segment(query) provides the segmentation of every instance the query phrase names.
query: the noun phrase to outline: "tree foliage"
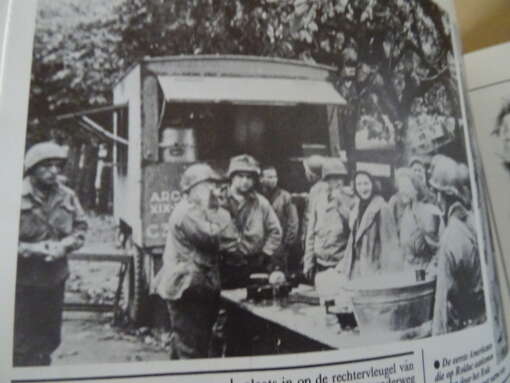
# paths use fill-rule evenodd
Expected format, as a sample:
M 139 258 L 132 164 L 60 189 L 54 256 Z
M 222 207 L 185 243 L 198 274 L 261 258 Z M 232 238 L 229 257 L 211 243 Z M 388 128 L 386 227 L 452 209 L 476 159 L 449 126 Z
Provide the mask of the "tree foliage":
M 189 54 L 241 54 L 293 58 L 335 66 L 338 70 L 336 85 L 350 103 L 343 117 L 347 123 L 357 124 L 365 114 L 379 114 L 399 129 L 405 126 L 410 116 L 422 112 L 456 117 L 459 109 L 450 30 L 446 15 L 430 0 L 236 0 L 119 0 L 108 2 L 97 0 L 85 2 L 77 0 L 40 0 L 35 40 L 30 109 L 31 118 L 110 102 L 110 89 L 117 76 L 133 62 L 145 56 Z

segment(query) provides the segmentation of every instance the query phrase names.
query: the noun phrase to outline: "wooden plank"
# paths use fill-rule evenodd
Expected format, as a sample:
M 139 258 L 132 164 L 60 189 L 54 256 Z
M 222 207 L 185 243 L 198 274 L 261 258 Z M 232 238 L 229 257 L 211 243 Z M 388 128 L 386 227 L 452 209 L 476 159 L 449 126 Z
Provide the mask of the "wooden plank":
M 81 116 L 82 121 L 101 135 L 115 142 L 120 144 L 127 145 L 129 144 L 127 140 L 111 133 L 96 122 L 86 116 Z
M 127 113 L 121 112 L 118 117 L 117 134 L 127 138 L 130 146 L 118 146 L 116 168 L 114 180 L 114 215 L 116 223 L 123 221 L 132 229 L 133 238 L 136 243 L 141 244 L 142 233 L 141 214 L 141 204 L 142 198 L 141 194 L 142 180 L 142 151 L 141 94 L 141 67 L 137 65 L 114 87 L 114 100 L 115 104 L 128 103 Z M 124 135 L 122 130 L 125 126 L 129 130 Z M 129 148 L 129 151 L 123 151 L 121 157 L 121 148 Z
M 157 77 L 145 71 L 142 81 L 142 113 L 141 117 L 142 125 L 142 145 L 143 160 L 151 162 L 157 162 L 159 159 L 159 149 L 158 145 L 159 141 L 159 134 L 158 129 L 160 114 L 160 107 L 158 101 L 158 86 L 159 88 Z
M 77 311 L 84 312 L 82 311 L 104 312 L 109 312 L 113 311 L 114 307 L 113 305 L 109 304 L 105 304 L 83 303 L 64 303 L 64 310 L 67 311 Z
M 123 254 L 119 254 L 111 253 L 107 254 L 89 253 L 74 253 L 69 255 L 68 258 L 71 261 L 83 261 L 106 262 L 126 262 L 130 260 L 131 256 Z
M 83 110 L 77 112 L 64 114 L 56 116 L 57 121 L 68 119 L 72 119 L 83 116 L 89 116 L 95 114 L 103 113 L 108 112 L 114 112 L 128 107 L 127 102 L 122 104 L 111 105 L 107 106 L 94 108 Z

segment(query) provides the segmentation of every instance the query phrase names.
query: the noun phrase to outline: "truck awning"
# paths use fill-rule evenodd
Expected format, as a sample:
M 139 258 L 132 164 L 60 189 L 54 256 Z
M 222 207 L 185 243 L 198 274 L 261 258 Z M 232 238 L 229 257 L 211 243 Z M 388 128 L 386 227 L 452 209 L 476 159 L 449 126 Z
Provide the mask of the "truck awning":
M 334 88 L 332 84 L 325 81 L 293 79 L 269 78 L 254 78 L 214 77 L 186 76 L 159 76 L 158 79 L 167 102 L 229 102 L 239 104 L 277 105 L 300 104 L 316 104 L 345 105 L 346 101 Z

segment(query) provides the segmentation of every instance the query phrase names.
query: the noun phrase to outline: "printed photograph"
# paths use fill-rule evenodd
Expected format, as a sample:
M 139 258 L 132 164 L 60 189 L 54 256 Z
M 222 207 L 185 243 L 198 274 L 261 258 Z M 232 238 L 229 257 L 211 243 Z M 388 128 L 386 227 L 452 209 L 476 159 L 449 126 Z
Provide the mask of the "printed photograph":
M 340 349 L 438 336 L 483 324 L 487 317 L 476 219 L 452 34 L 447 14 L 432 0 L 194 0 L 38 0 L 19 225 L 14 330 L 13 366 L 20 367 L 271 355 Z

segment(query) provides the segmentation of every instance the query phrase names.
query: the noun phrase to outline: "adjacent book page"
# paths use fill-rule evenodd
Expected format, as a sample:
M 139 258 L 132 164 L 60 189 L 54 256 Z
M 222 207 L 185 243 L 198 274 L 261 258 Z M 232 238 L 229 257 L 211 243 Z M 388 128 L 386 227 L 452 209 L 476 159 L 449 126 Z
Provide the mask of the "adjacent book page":
M 488 383 L 506 382 L 510 376 L 505 305 L 510 302 L 496 230 L 487 223 L 499 215 L 491 210 L 476 137 L 469 119 L 452 1 L 350 0 L 254 1 L 54 0 L 9 1 L 3 49 L 0 108 L 3 191 L 0 201 L 0 243 L 5 256 L 0 283 L 2 298 L 0 336 L 0 377 L 9 382 L 141 382 L 284 383 Z
M 508 313 L 508 306 L 510 291 L 510 241 L 507 234 L 510 226 L 510 210 L 507 190 L 510 186 L 509 150 L 510 108 L 510 69 L 507 64 L 510 59 L 510 43 L 505 43 L 464 55 L 467 83 L 472 115 L 475 128 L 474 135 L 478 144 L 478 156 L 485 175 L 485 181 L 482 187 L 486 189 L 488 197 L 485 203 L 491 222 L 490 229 L 495 257 L 497 273 L 501 283 L 501 292 L 504 298 L 502 310 Z M 507 324 L 510 316 L 506 315 Z
M 496 225 L 497 242 L 507 260 L 510 255 L 510 242 L 505 235 L 510 227 L 510 212 L 507 191 L 510 186 L 510 173 L 509 169 L 510 159 L 510 69 L 507 64 L 510 59 L 510 42 L 471 53 L 465 56 L 466 74 L 472 113 L 481 156 L 490 194 L 491 209 Z

